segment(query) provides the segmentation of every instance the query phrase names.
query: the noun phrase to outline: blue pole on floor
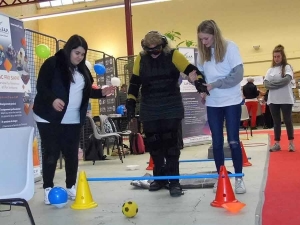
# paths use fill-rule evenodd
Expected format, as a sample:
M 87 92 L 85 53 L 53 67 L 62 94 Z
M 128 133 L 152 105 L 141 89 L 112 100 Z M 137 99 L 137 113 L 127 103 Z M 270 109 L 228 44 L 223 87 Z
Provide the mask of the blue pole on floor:
M 204 174 L 202 175 L 193 175 L 175 176 L 149 176 L 131 177 L 107 177 L 91 178 L 87 178 L 87 181 L 113 181 L 136 180 L 162 180 L 181 179 L 206 179 L 217 178 L 220 176 L 217 174 Z M 245 175 L 242 173 L 238 173 L 234 174 L 228 174 L 228 177 L 242 177 Z
M 196 159 L 194 160 L 179 160 L 180 163 L 191 162 L 207 162 L 214 161 L 214 159 Z M 224 160 L 226 161 L 231 160 L 233 159 L 231 158 L 225 158 Z M 248 159 L 251 159 L 251 157 L 248 157 Z M 146 163 L 149 164 L 149 162 Z
M 180 163 L 189 162 L 207 162 L 214 161 L 214 159 L 202 159 L 196 160 L 198 159 L 194 160 L 179 160 Z M 232 158 L 225 158 L 225 161 L 230 160 L 232 160 Z M 251 159 L 251 157 L 248 157 L 248 159 Z

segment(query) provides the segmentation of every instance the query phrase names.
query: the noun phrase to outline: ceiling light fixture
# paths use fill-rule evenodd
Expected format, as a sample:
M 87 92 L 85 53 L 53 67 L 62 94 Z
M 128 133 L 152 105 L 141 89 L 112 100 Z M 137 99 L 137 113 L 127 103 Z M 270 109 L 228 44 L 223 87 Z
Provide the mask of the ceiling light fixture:
M 120 8 L 124 7 L 124 4 L 118 4 L 118 5 L 100 6 L 102 7 L 94 8 L 87 8 L 80 10 L 70 11 L 66 12 L 56 13 L 44 15 L 39 15 L 33 16 L 26 18 L 25 17 L 21 18 L 19 18 L 23 21 L 30 21 L 34 20 L 51 18 L 56 17 L 71 15 L 83 13 L 98 11 L 105 10 Z M 163 2 L 172 1 L 170 0 L 148 0 L 146 1 L 135 2 L 130 5 L 135 6 L 149 4 Z

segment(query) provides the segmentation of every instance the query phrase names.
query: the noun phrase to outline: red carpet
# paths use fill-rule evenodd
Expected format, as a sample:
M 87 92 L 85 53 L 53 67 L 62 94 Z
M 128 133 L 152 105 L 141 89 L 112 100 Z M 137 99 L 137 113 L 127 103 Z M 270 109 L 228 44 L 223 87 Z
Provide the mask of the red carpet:
M 295 143 L 296 152 L 288 152 L 288 143 L 286 131 L 282 129 L 281 142 L 281 151 L 277 152 L 271 152 L 270 154 L 267 181 L 265 189 L 265 199 L 262 212 L 262 225 L 300 225 L 300 149 L 300 144 L 296 140 L 300 140 L 300 130 L 295 130 Z M 259 131 L 253 133 L 270 133 L 270 146 L 274 145 L 274 137 L 272 129 L 267 131 Z

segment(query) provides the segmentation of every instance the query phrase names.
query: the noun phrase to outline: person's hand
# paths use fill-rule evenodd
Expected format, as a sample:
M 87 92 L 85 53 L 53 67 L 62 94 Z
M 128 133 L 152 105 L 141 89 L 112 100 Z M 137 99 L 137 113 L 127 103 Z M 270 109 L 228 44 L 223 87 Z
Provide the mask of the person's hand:
M 207 96 L 207 94 L 205 93 L 200 93 L 200 95 L 201 99 L 205 100 Z
M 209 90 L 208 92 L 207 87 L 204 80 L 203 79 L 199 79 L 194 82 L 196 88 L 199 94 L 200 93 L 207 93 L 205 94 L 209 95 Z
M 188 80 L 191 82 L 195 82 L 193 81 L 197 80 L 197 75 L 196 70 L 193 70 L 193 71 L 189 73 L 188 78 Z
M 65 103 L 60 99 L 58 98 L 54 100 L 53 104 L 52 104 L 55 110 L 60 112 L 61 111 L 64 109 Z
M 129 122 L 135 117 L 135 115 L 136 101 L 133 99 L 127 99 L 126 102 L 126 107 L 125 105 L 127 113 L 127 118 Z
M 207 87 L 207 91 L 209 91 L 213 89 L 213 88 L 211 84 L 202 84 Z
M 113 94 L 116 89 L 116 87 L 115 87 L 111 85 L 103 88 L 102 89 L 102 95 L 105 96 L 109 96 L 109 95 Z

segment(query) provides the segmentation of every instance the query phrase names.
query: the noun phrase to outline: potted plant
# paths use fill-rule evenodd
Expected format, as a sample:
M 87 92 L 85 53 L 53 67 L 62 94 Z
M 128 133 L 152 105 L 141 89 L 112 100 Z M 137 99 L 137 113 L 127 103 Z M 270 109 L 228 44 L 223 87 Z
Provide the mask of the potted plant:
M 173 42 L 176 43 L 174 42 L 181 41 L 175 45 L 177 49 L 180 45 L 185 44 L 185 47 L 196 47 L 197 45 L 197 43 L 195 41 L 191 40 L 181 40 L 181 33 L 177 31 L 172 30 L 167 32 L 164 35 L 168 38 Z

